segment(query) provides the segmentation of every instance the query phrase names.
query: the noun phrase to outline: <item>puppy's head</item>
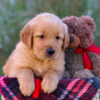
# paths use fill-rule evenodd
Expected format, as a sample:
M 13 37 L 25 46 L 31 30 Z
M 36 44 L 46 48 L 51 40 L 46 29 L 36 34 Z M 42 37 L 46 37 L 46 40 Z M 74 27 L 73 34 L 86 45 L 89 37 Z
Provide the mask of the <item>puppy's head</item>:
M 35 56 L 39 58 L 40 59 L 55 58 L 60 56 L 61 52 L 64 52 L 64 49 L 68 46 L 69 42 L 69 36 L 68 34 L 66 25 L 64 24 L 63 23 L 58 17 L 52 14 L 48 13 L 43 13 L 39 15 L 38 15 L 30 21 L 25 26 L 22 30 L 20 34 L 20 37 L 23 43 L 29 48 L 34 50 L 34 52 Z

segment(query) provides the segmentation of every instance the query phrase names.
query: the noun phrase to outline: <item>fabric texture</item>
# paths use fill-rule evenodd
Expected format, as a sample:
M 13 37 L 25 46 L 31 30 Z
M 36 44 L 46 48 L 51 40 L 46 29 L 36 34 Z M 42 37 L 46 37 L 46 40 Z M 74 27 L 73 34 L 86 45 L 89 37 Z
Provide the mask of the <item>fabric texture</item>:
M 29 96 L 25 97 L 21 94 L 21 93 L 19 89 L 19 85 L 17 79 L 15 78 L 10 78 L 4 76 L 0 77 L 0 91 L 1 95 L 6 99 L 4 100 L 93 100 L 97 94 L 99 89 L 100 89 L 100 80 L 97 78 L 81 79 L 64 79 L 60 80 L 59 85 L 58 83 L 58 88 L 53 93 L 49 94 L 45 94 L 42 90 L 38 98 L 36 99 L 34 99 L 32 95 L 28 97 Z

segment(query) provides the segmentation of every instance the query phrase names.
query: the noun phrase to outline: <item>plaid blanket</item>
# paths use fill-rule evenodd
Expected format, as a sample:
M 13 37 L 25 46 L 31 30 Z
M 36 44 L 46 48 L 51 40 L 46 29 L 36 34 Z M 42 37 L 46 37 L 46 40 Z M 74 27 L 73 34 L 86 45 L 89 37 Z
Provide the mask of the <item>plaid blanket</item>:
M 7 100 L 93 100 L 93 99 L 96 95 L 98 91 L 99 88 L 100 90 L 100 83 L 99 79 L 95 78 L 83 79 L 63 79 L 59 82 L 58 87 L 54 92 L 50 94 L 46 94 L 42 91 L 41 90 L 40 96 L 36 99 L 33 98 L 33 96 L 25 97 L 22 95 L 19 89 L 19 85 L 16 78 L 8 78 L 3 76 L 1 77 L 0 78 L 0 92 L 4 97 Z M 98 100 L 100 100 L 99 98 Z

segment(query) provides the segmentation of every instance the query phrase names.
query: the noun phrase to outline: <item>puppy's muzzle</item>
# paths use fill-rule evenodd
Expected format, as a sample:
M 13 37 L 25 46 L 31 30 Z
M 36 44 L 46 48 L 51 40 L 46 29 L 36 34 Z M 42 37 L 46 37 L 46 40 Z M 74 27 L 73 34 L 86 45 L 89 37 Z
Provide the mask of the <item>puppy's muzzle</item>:
M 56 51 L 56 50 L 52 48 L 48 48 L 46 51 L 48 57 L 49 55 L 49 57 L 54 55 Z

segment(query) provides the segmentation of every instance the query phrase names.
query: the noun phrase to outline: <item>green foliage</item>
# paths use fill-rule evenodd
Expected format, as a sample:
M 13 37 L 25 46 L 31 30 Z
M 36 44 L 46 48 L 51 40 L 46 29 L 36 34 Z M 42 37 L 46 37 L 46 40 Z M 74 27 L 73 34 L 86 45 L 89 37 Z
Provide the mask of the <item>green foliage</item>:
M 97 27 L 96 31 L 94 35 L 95 35 L 95 40 L 97 45 L 100 45 L 100 35 L 99 30 L 100 32 L 99 25 L 100 27 L 100 22 L 99 17 L 100 19 L 100 12 L 99 14 L 100 9 L 99 4 L 100 4 L 100 0 L 0 0 L 0 66 L 2 67 L 6 60 L 9 55 L 15 47 L 15 44 L 20 40 L 19 37 L 20 31 L 25 24 L 33 17 L 37 14 L 41 13 L 42 12 L 50 12 L 55 14 L 61 18 L 65 16 L 69 16 L 73 15 L 76 16 L 87 15 L 92 16 L 95 20 Z

